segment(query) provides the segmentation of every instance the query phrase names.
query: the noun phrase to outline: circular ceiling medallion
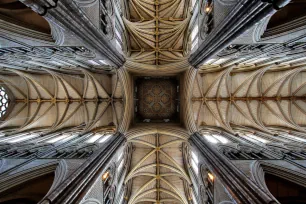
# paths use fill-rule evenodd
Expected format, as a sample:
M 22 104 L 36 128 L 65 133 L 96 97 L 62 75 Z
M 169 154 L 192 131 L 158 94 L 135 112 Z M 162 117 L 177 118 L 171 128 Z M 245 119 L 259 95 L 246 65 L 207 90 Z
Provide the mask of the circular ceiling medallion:
M 159 95 L 162 91 L 162 87 L 159 85 L 155 85 L 152 87 L 152 91 L 154 95 Z
M 161 97 L 161 102 L 165 104 L 169 103 L 170 102 L 170 98 L 169 94 L 163 94 Z
M 144 97 L 144 100 L 146 104 L 150 104 L 154 101 L 154 97 L 150 94 L 146 94 Z
M 152 107 L 153 111 L 155 112 L 159 112 L 161 110 L 162 106 L 158 103 L 154 103 Z

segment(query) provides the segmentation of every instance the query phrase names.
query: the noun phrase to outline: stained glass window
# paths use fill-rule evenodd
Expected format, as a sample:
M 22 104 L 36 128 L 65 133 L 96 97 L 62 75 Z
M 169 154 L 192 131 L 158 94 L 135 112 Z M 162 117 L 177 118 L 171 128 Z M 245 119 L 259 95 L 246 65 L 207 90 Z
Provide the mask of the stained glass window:
M 8 107 L 9 99 L 8 101 L 8 96 L 6 92 L 5 88 L 0 86 L 0 118 L 5 114 Z

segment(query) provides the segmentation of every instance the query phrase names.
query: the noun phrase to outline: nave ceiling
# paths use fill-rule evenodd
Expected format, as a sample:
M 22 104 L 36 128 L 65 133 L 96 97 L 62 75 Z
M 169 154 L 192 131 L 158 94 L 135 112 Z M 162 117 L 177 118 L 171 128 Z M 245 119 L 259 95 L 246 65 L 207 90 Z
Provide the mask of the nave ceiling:
M 188 138 L 188 133 L 183 129 L 177 126 L 155 125 L 157 126 L 144 126 L 131 129 L 127 135 L 127 142 L 133 146 L 133 150 L 130 170 L 125 179 L 126 186 L 130 186 L 129 192 L 131 196 L 127 199 L 129 204 L 140 203 L 178 203 L 187 204 L 190 197 L 188 197 L 189 193 L 191 181 L 189 176 L 185 169 L 185 164 L 183 152 L 183 147 Z
M 84 132 L 104 127 L 118 127 L 122 117 L 122 111 L 124 104 L 122 92 L 122 87 L 117 75 L 107 75 L 95 74 L 83 69 L 79 69 L 80 75 L 74 75 L 64 74 L 46 69 L 43 74 L 30 74 L 22 71 L 14 70 L 10 70 L 8 74 L 0 76 L 1 83 L 8 93 L 10 102 L 7 110 L 7 114 L 2 119 L 0 126 L 1 129 L 11 134 L 38 129 L 50 132 L 71 127 L 84 131 Z

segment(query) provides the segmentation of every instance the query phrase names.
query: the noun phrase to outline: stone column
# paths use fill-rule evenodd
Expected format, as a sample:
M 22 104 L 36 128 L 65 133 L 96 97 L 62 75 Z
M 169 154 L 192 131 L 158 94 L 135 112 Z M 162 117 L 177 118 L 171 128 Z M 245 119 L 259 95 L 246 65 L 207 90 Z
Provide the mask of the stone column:
M 189 139 L 190 142 L 205 159 L 206 165 L 216 177 L 220 180 L 235 203 L 247 204 L 262 204 L 267 203 L 271 204 L 274 203 L 278 203 L 272 197 L 261 189 L 251 180 L 244 174 L 229 160 L 223 155 L 214 148 L 205 140 L 203 136 L 196 132 Z
M 59 203 L 57 204 L 74 203 L 80 203 L 81 199 L 90 188 L 93 184 L 98 178 L 104 169 L 107 164 L 112 158 L 121 146 L 125 143 L 125 139 L 124 135 L 120 133 L 117 133 L 107 141 L 104 146 L 90 157 L 74 172 L 63 182 L 59 184 L 57 188 L 47 194 L 44 200 L 40 203 L 47 204 L 51 204 Z
M 92 50 L 97 54 L 104 57 L 114 66 L 119 67 L 123 65 L 125 60 L 123 56 L 118 52 L 104 33 L 92 23 L 75 1 L 69 0 L 62 0 L 58 1 L 52 0 L 22 0 L 20 1 L 29 7 L 34 11 L 44 17 L 48 22 L 73 36 L 77 37 L 84 46 Z
M 263 18 L 268 15 L 283 7 L 291 1 L 289 0 L 273 0 L 269 1 L 265 0 L 242 0 L 238 1 L 231 11 L 220 23 L 217 27 L 213 28 L 204 41 L 200 44 L 198 49 L 192 54 L 188 60 L 191 65 L 195 67 L 199 67 L 207 60 L 219 52 L 231 43 L 235 39 L 242 34 L 248 29 Z

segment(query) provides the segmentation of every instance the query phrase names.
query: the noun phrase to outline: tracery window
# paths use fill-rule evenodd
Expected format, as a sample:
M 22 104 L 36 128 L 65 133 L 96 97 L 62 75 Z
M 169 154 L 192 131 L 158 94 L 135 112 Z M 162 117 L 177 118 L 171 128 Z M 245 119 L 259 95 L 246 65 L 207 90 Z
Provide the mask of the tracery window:
M 77 135 L 67 134 L 60 134 L 62 135 L 58 135 L 47 140 L 44 142 L 49 143 L 64 142 L 65 142 L 75 137 Z
M 0 143 L 17 143 L 24 142 L 28 140 L 33 140 L 31 139 L 35 138 L 39 136 L 39 134 L 33 133 L 20 133 L 22 134 L 18 134 L 10 136 L 4 137 L 0 139 Z
M 116 25 L 115 32 L 115 38 L 116 46 L 118 50 L 122 51 L 122 42 L 123 44 L 122 38 L 122 34 L 121 36 L 120 31 L 117 27 Z
M 244 148 L 238 149 L 229 148 L 223 150 L 223 153 L 228 159 L 233 160 L 261 160 L 272 159 L 262 151 L 248 148 Z
M 191 152 L 191 166 L 196 175 L 197 175 L 199 170 L 198 169 L 198 165 L 199 161 L 198 160 L 198 156 L 193 152 Z
M 209 204 L 213 204 L 214 202 L 214 184 L 215 176 L 209 171 L 211 170 L 205 169 L 203 172 L 203 166 L 201 172 L 203 174 L 204 174 L 203 176 L 205 188 L 205 203 Z
M 203 0 L 202 3 L 200 10 L 200 13 L 204 16 L 202 20 L 200 21 L 202 22 L 201 27 L 201 38 L 204 39 L 211 31 L 213 27 L 213 16 L 214 4 L 213 0 L 209 0 L 205 1 Z
M 0 118 L 2 118 L 4 114 L 5 114 L 8 107 L 9 102 L 8 95 L 6 92 L 5 88 L 1 86 L 0 87 Z
M 113 28 L 112 17 L 114 13 L 112 2 L 111 0 L 103 0 L 105 1 L 101 1 L 100 16 L 100 27 L 102 31 L 105 35 L 110 37 L 111 38 L 112 38 L 114 33 Z
M 192 43 L 191 50 L 194 50 L 198 44 L 198 32 L 199 34 L 198 29 L 198 25 L 195 25 L 191 33 L 191 41 Z
M 79 149 L 71 147 L 68 146 L 68 147 L 58 150 L 56 150 L 55 154 L 51 156 L 47 157 L 48 158 L 55 158 L 62 159 L 60 158 L 71 159 L 82 159 L 90 157 L 93 153 L 93 152 L 94 151 L 89 148 L 85 149 L 87 148 Z
M 120 176 L 119 172 L 120 173 L 124 163 L 124 160 L 121 160 L 120 164 L 118 166 L 117 171 Z
M 291 152 L 285 153 L 286 157 L 294 160 L 305 160 L 306 158 L 306 151 L 289 151 Z
M 251 141 L 251 142 L 260 143 L 267 143 L 271 142 L 261 137 L 251 134 L 246 134 L 245 137 L 247 139 Z
M 110 172 L 110 170 L 106 171 L 102 176 L 103 187 L 104 201 L 105 204 L 109 204 L 112 203 L 112 197 L 111 193 L 112 194 L 111 190 L 112 182 L 112 176 Z
M 105 134 L 97 133 L 93 135 L 90 138 L 85 141 L 85 143 L 103 143 L 109 139 L 109 137 L 113 134 Z
M 217 144 L 219 143 L 226 144 L 230 141 L 228 139 L 220 135 L 216 134 L 205 133 L 204 135 L 205 139 L 209 141 L 210 143 Z
M 292 135 L 288 134 L 287 133 L 286 137 L 293 140 L 300 142 L 306 142 L 306 139 Z

